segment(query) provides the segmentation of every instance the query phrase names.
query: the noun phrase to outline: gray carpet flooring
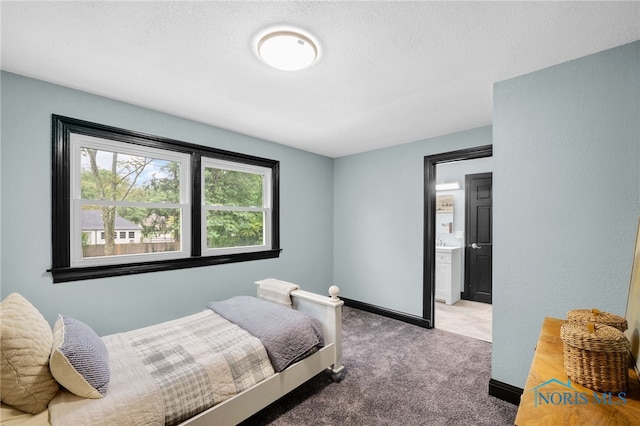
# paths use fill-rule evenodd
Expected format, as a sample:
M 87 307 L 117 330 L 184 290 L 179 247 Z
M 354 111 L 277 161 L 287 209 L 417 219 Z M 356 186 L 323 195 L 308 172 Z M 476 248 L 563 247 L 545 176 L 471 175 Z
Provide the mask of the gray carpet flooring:
M 244 422 L 242 426 L 274 425 L 281 426 L 322 425 L 434 425 L 513 425 L 517 410 L 516 406 L 488 395 L 491 358 L 491 344 L 486 342 L 436 329 L 425 329 L 398 321 L 345 306 L 343 313 L 343 362 L 346 370 L 342 380 L 337 383 L 332 382 L 328 374 L 322 373 Z

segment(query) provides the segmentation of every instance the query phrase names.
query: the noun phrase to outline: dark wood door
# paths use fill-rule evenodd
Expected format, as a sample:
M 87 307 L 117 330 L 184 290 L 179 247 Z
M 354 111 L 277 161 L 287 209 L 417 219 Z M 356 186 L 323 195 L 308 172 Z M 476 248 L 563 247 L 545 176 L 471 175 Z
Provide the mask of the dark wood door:
M 466 207 L 465 218 L 466 223 L 465 230 L 465 286 L 463 294 L 464 299 L 492 304 L 492 173 L 465 175 L 465 203 Z

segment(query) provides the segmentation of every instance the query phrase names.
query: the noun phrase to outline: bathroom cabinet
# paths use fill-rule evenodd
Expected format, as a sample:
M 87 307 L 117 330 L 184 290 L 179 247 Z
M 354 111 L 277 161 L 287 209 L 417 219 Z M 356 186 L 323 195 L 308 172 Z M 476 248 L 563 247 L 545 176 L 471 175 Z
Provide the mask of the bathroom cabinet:
M 444 301 L 446 304 L 450 305 L 460 300 L 462 275 L 461 270 L 461 253 L 462 249 L 458 247 L 436 247 L 435 279 L 436 285 L 435 299 Z

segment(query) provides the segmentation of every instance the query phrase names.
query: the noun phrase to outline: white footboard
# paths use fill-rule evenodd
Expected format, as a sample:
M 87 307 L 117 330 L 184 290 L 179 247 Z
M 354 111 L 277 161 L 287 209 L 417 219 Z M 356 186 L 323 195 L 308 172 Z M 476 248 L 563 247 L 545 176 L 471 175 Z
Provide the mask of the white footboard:
M 332 367 L 333 374 L 338 374 L 343 370 L 342 359 L 342 307 L 344 302 L 337 297 L 339 290 L 337 286 L 332 286 L 329 290 L 331 297 L 327 297 L 301 290 L 296 290 L 291 293 L 292 298 L 292 302 L 294 309 L 304 312 L 322 322 L 325 345 L 334 344 L 334 361 Z
M 344 303 L 337 296 L 339 291 L 338 287 L 333 286 L 329 289 L 330 297 L 324 296 L 301 290 L 295 290 L 291 294 L 293 308 L 306 313 L 319 320 L 322 324 L 325 343 L 324 347 L 314 354 L 259 383 L 243 392 L 182 423 L 182 425 L 196 426 L 229 425 L 237 424 L 266 407 L 324 370 L 330 370 L 335 381 L 339 378 L 343 370 L 342 359 L 342 307 Z

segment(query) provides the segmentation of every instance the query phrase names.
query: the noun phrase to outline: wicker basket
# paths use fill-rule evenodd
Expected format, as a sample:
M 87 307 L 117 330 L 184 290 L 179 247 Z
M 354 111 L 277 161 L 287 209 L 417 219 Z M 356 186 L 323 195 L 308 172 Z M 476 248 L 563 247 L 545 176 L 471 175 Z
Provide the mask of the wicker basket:
M 568 322 L 561 326 L 561 338 L 563 342 L 564 369 L 568 377 L 574 381 L 590 389 L 600 392 L 618 392 L 627 390 L 630 344 L 628 340 L 620 330 L 604 325 L 590 323 L 586 324 Z
M 574 310 L 570 310 L 567 314 L 568 321 L 573 322 L 586 323 L 590 322 L 607 325 L 618 329 L 623 332 L 627 330 L 628 326 L 627 320 L 623 317 L 613 314 L 599 311 L 598 309 L 576 309 Z

